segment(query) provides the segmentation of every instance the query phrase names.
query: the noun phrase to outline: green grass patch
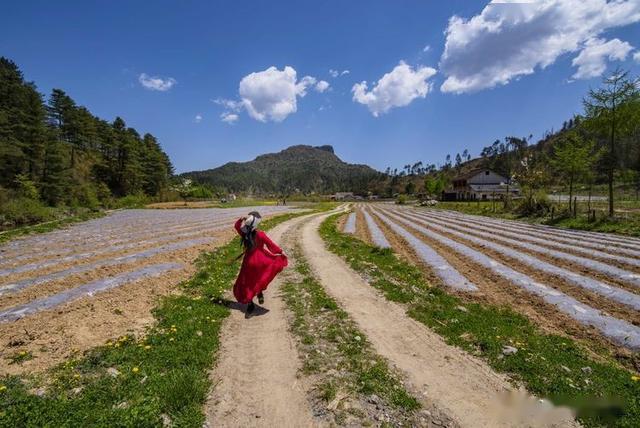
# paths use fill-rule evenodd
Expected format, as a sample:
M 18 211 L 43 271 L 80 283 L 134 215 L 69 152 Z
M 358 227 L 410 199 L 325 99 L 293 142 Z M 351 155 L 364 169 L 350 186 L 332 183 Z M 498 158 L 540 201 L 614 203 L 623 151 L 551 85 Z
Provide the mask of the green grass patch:
M 373 286 L 381 290 L 389 300 L 406 304 L 408 315 L 440 334 L 448 342 L 484 359 L 497 371 L 508 373 L 516 382 L 524 384 L 530 392 L 540 397 L 546 397 L 556 403 L 568 404 L 576 408 L 581 422 L 586 426 L 637 427 L 640 419 L 640 377 L 622 367 L 613 360 L 595 361 L 588 352 L 569 338 L 543 333 L 527 318 L 508 308 L 467 302 L 430 285 L 419 268 L 399 259 L 393 252 L 379 250 L 357 239 L 339 232 L 335 224 L 339 215 L 330 216 L 321 226 L 320 232 L 331 251 L 342 257 Z M 517 354 L 505 356 L 502 351 L 505 346 L 512 346 L 518 349 Z
M 202 409 L 210 386 L 208 374 L 219 346 L 219 336 L 222 320 L 230 314 L 222 296 L 233 282 L 239 266 L 239 261 L 230 263 L 239 252 L 239 239 L 235 239 L 211 252 L 202 253 L 197 262 L 198 272 L 190 279 L 181 285 L 182 295 L 163 297 L 153 314 L 157 322 L 141 337 L 125 336 L 112 340 L 56 367 L 41 376 L 0 376 L 0 427 L 45 426 L 74 426 L 157 427 L 169 419 L 174 426 L 189 427 L 201 427 L 204 421 Z M 291 213 L 264 220 L 263 228 L 268 229 L 301 213 Z M 17 364 L 29 357 L 18 355 L 15 359 Z
M 547 218 L 543 223 L 549 225 L 569 229 L 609 233 L 640 237 L 640 215 L 631 216 L 623 218 L 616 217 L 612 218 L 603 215 L 597 216 L 595 221 L 591 221 L 584 216 L 578 216 L 577 218 L 565 217 L 552 220 Z
M 286 304 L 293 314 L 292 331 L 298 338 L 303 364 L 303 373 L 315 375 L 317 396 L 326 405 L 339 395 L 343 397 L 356 397 L 364 403 L 372 393 L 381 398 L 386 406 L 406 421 L 419 406 L 418 401 L 405 390 L 397 374 L 392 371 L 384 359 L 377 355 L 364 335 L 350 318 L 324 290 L 320 283 L 316 280 L 300 251 L 296 248 L 294 257 L 296 274 L 293 279 L 289 278 L 282 288 Z M 338 406 L 333 411 L 336 422 L 344 421 L 351 407 L 344 409 Z M 352 418 L 359 415 L 351 413 Z

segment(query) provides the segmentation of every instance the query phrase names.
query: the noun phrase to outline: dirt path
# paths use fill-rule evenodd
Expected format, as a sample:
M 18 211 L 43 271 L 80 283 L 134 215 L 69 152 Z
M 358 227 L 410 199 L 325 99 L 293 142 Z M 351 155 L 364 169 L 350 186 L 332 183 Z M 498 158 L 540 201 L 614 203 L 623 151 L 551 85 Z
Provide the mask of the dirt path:
M 294 340 L 289 333 L 284 304 L 279 291 L 282 280 L 281 275 L 270 286 L 265 295 L 265 310 L 256 309 L 256 315 L 246 320 L 243 310 L 234 310 L 225 322 L 221 339 L 221 347 L 218 364 L 212 374 L 213 387 L 206 409 L 208 426 L 241 427 L 257 426 L 302 427 L 316 426 L 307 398 L 305 388 L 298 377 L 299 361 Z M 308 217 L 302 217 L 281 224 L 269 233 L 270 237 L 287 251 L 291 246 L 292 235 L 284 232 L 295 230 L 301 222 L 308 221 Z
M 327 251 L 317 230 L 325 215 L 312 219 L 303 226 L 301 240 L 306 258 L 324 287 L 350 315 L 368 337 L 379 354 L 386 358 L 404 372 L 414 388 L 423 392 L 425 402 L 432 404 L 446 413 L 462 426 L 510 426 L 519 425 L 513 418 L 504 424 L 505 415 L 500 416 L 499 395 L 511 388 L 506 378 L 495 373 L 483 362 L 444 342 L 442 338 L 407 316 L 403 307 L 388 301 L 366 283 L 337 256 Z

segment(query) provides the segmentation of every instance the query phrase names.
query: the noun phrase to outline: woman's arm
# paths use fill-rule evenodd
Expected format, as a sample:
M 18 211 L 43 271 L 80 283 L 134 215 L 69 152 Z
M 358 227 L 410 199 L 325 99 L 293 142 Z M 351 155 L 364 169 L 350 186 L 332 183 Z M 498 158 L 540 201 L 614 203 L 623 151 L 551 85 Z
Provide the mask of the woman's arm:
M 259 232 L 264 243 L 270 252 L 274 254 L 283 254 L 283 250 L 276 244 L 262 231 Z
M 244 235 L 241 229 L 242 223 L 244 219 L 244 217 L 241 217 L 235 222 L 234 227 L 237 232 L 241 237 L 244 236 Z

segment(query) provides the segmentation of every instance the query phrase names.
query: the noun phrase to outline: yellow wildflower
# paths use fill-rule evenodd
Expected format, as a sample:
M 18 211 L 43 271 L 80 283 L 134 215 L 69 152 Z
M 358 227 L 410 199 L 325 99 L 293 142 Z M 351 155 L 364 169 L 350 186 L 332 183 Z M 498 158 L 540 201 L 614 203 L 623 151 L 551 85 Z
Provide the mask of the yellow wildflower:
M 132 370 L 133 373 L 137 373 L 139 372 L 139 368 L 137 367 L 133 367 Z
M 640 377 L 638 376 L 631 376 L 631 379 L 634 381 L 640 381 Z
M 5 391 L 7 388 L 5 385 L 0 385 L 0 392 Z
M 147 349 L 151 349 L 151 346 L 150 345 L 146 345 L 145 347 L 144 345 L 144 349 L 149 350 Z

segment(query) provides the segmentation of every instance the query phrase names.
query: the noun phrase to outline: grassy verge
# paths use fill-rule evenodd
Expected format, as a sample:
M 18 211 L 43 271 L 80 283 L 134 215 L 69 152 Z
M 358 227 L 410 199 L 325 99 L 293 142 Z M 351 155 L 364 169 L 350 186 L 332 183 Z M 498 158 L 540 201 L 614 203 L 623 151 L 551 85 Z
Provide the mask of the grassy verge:
M 483 358 L 497 371 L 509 373 L 516 382 L 524 384 L 530 392 L 540 397 L 546 397 L 557 403 L 569 404 L 576 408 L 581 422 L 587 426 L 635 427 L 640 419 L 640 376 L 626 370 L 613 361 L 607 362 L 596 361 L 584 350 L 570 339 L 543 333 L 527 318 L 506 307 L 499 307 L 466 302 L 430 285 L 418 268 L 398 258 L 390 250 L 381 251 L 357 239 L 339 232 L 335 226 L 339 215 L 328 217 L 319 229 L 330 250 L 344 258 L 352 268 L 365 276 L 371 285 L 381 290 L 389 300 L 406 304 L 408 315 L 431 328 L 452 344 Z M 503 355 L 504 346 L 514 346 L 518 351 L 512 355 Z
M 235 277 L 239 262 L 229 263 L 240 250 L 237 238 L 210 253 L 203 253 L 197 261 L 198 271 L 191 279 L 183 283 L 181 295 L 163 297 L 154 312 L 157 323 L 141 337 L 123 336 L 108 342 L 60 365 L 41 376 L 0 376 L 0 427 L 37 426 L 120 426 L 155 427 L 170 423 L 176 426 L 201 427 L 204 421 L 202 407 L 210 386 L 208 375 L 218 348 L 221 322 L 229 313 L 229 309 L 225 306 L 223 296 Z M 263 228 L 268 229 L 301 213 L 291 213 L 263 221 Z M 16 356 L 17 364 L 24 356 Z
M 603 211 L 598 213 L 594 222 L 586 216 L 586 203 L 578 203 L 579 213 L 576 218 L 566 215 L 562 216 L 556 215 L 553 219 L 549 216 L 520 216 L 510 210 L 505 210 L 501 201 L 492 202 L 483 201 L 479 202 L 440 202 L 436 208 L 451 210 L 473 215 L 479 215 L 507 219 L 513 219 L 530 223 L 550 225 L 563 228 L 599 232 L 612 233 L 631 236 L 640 236 L 640 215 L 636 213 L 624 213 L 617 217 L 609 218 Z M 557 212 L 566 211 L 566 204 L 560 204 L 554 203 Z
M 45 233 L 68 226 L 68 225 L 101 217 L 106 214 L 102 211 L 87 211 L 60 219 L 34 225 L 22 227 L 0 232 L 0 244 L 21 236 L 33 234 Z
M 293 314 L 292 330 L 296 337 L 303 363 L 303 372 L 307 375 L 313 375 L 315 387 L 313 401 L 321 409 L 327 409 L 333 417 L 331 422 L 340 425 L 366 424 L 375 419 L 397 426 L 416 426 L 415 411 L 419 406 L 418 401 L 405 390 L 397 375 L 391 371 L 385 360 L 376 354 L 364 335 L 347 315 L 325 291 L 313 276 L 300 251 L 296 249 L 294 258 L 296 275 L 291 275 L 282 288 L 287 306 Z

